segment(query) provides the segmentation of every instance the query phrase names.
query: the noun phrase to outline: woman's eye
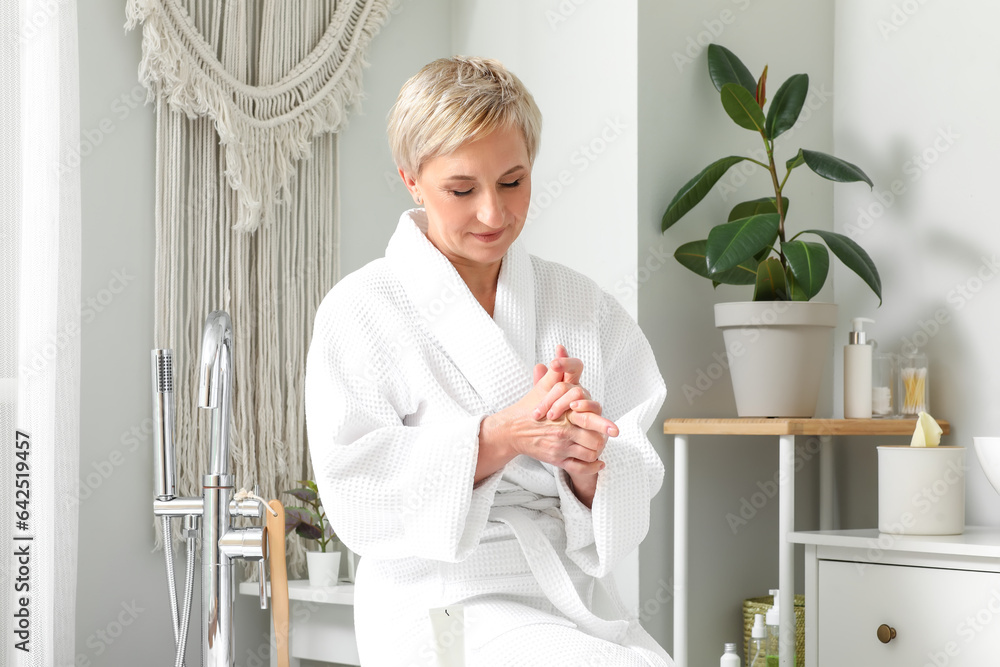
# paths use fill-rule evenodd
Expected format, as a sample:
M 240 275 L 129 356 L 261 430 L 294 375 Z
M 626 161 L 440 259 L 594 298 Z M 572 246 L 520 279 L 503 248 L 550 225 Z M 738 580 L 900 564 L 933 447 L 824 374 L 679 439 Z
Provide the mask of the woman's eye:
M 516 187 L 520 185 L 521 179 L 519 179 L 512 182 L 505 183 L 501 183 L 501 186 L 505 187 L 510 188 Z
M 471 189 L 464 191 L 458 191 L 452 190 L 452 194 L 459 197 L 467 195 L 471 193 L 473 189 L 469 188 Z

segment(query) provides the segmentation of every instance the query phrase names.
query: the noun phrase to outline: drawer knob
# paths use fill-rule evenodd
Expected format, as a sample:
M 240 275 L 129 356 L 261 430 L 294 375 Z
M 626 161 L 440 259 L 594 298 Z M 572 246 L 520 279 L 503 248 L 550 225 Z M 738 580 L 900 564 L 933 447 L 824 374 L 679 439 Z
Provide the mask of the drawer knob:
M 880 642 L 886 644 L 896 637 L 896 630 L 885 624 L 881 624 L 877 630 L 877 636 Z

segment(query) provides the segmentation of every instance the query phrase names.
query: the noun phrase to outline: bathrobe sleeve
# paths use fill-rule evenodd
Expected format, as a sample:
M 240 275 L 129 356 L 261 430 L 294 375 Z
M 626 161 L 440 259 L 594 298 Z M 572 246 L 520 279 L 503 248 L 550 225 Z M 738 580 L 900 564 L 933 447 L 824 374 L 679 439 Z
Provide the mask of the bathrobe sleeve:
M 404 425 L 404 417 L 425 409 L 424 400 L 409 389 L 406 375 L 418 372 L 413 355 L 406 357 L 408 332 L 397 324 L 391 307 L 379 303 L 379 297 L 344 285 L 330 293 L 318 311 L 307 360 L 305 399 L 309 445 L 319 491 L 333 529 L 347 546 L 361 555 L 382 559 L 415 557 L 454 562 L 466 558 L 478 544 L 500 477 L 497 473 L 473 488 L 480 424 L 485 414 L 471 415 L 455 406 L 454 418 L 416 425 Z M 448 402 L 448 396 L 442 392 L 431 400 Z
M 661 487 L 665 468 L 646 435 L 666 396 L 666 388 L 649 344 L 640 328 L 614 298 L 605 293 L 599 328 L 603 353 L 604 399 L 602 403 L 603 415 L 619 426 L 619 436 L 609 439 L 601 457 L 607 466 L 600 474 L 591 510 L 582 504 L 570 488 L 568 475 L 560 469 L 557 482 L 567 535 L 567 555 L 589 575 L 601 577 L 608 573 L 620 559 L 638 547 L 648 531 L 651 499 Z

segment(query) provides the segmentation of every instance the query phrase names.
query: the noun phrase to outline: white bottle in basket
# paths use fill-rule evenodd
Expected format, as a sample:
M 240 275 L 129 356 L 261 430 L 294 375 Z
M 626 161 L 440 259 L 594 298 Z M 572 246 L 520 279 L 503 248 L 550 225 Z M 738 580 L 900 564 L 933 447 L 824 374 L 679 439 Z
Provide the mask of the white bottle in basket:
M 767 636 L 766 643 L 766 662 L 769 667 L 777 667 L 778 663 L 779 649 L 779 623 L 780 619 L 779 606 L 779 589 L 770 589 L 770 593 L 773 597 L 773 604 L 771 608 L 767 610 L 766 615 Z

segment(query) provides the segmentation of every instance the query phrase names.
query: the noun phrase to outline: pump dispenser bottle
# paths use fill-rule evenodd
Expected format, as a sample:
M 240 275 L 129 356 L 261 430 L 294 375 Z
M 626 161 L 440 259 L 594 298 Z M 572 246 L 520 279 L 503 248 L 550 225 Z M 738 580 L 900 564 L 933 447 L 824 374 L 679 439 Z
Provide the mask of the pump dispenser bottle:
M 868 344 L 863 327 L 864 322 L 875 323 L 869 318 L 858 317 L 852 320 L 853 327 L 849 335 L 849 342 L 844 348 L 844 418 L 849 419 L 870 419 L 872 415 L 872 346 Z
M 749 645 L 747 667 L 766 667 L 766 641 L 767 633 L 765 623 L 765 618 L 763 614 L 755 614 L 755 618 L 751 634 L 751 641 Z
M 773 606 L 767 610 L 766 617 L 766 667 L 779 667 L 779 623 L 780 619 L 779 604 L 779 589 L 772 589 L 768 592 L 773 596 Z

